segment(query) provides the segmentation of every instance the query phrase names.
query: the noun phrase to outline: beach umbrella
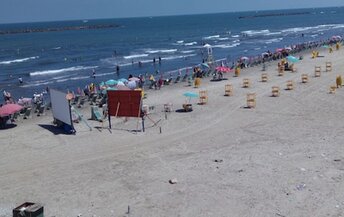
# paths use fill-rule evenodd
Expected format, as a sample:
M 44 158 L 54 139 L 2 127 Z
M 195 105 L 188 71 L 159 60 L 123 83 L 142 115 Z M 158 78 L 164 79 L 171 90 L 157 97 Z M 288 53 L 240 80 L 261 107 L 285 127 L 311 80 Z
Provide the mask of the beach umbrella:
M 117 90 L 117 89 L 113 87 L 109 87 L 107 88 L 103 90 L 102 89 L 102 94 L 107 94 L 107 91 L 110 90 Z
M 197 98 L 200 96 L 196 93 L 192 92 L 185 92 L 183 95 L 188 98 L 189 98 L 189 104 L 191 100 L 191 98 Z
M 23 110 L 23 107 L 17 104 L 6 104 L 1 107 L 0 108 L 0 117 L 5 117 L 15 113 L 21 110 L 22 108 Z
M 111 86 L 117 85 L 118 81 L 111 79 L 107 81 L 106 80 L 105 84 Z
M 249 60 L 249 58 L 245 56 L 244 56 L 240 58 L 240 60 L 245 61 Z
M 295 63 L 299 62 L 299 59 L 293 56 L 289 55 L 288 57 L 287 55 L 287 60 L 293 63 Z
M 138 81 L 137 82 L 141 80 L 137 77 L 132 77 L 127 80 L 132 81 L 136 81 L 134 82 Z
M 226 73 L 231 71 L 232 70 L 228 67 L 221 66 L 214 68 L 217 70 L 215 71 Z
M 128 80 L 124 78 L 122 78 L 118 80 L 119 82 L 126 83 L 128 82 Z
M 207 64 L 205 63 L 203 63 L 200 65 L 206 68 L 210 68 L 211 67 Z

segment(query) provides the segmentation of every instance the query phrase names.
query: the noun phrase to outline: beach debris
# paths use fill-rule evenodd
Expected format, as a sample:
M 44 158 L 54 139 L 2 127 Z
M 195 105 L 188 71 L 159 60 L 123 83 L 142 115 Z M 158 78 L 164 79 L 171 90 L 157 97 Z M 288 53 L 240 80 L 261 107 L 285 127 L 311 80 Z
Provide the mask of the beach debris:
M 335 162 L 337 162 L 341 161 L 341 159 L 334 159 Z
M 302 183 L 298 185 L 297 184 L 296 189 L 300 191 L 305 189 L 306 188 L 306 184 L 304 183 Z
M 279 213 L 276 213 L 276 215 L 282 217 L 286 217 L 286 216 Z
M 300 168 L 301 171 L 306 171 L 306 169 L 304 168 Z
M 81 217 L 82 215 L 80 212 L 77 216 L 77 217 Z
M 222 163 L 224 161 L 221 159 L 215 159 L 214 162 L 218 163 Z
M 127 213 L 125 214 L 130 214 L 130 206 L 128 205 Z
M 280 157 L 281 156 L 284 155 L 280 152 L 278 153 Z
M 238 173 L 245 172 L 243 171 L 245 170 L 241 169 L 237 171 Z
M 175 179 L 170 179 L 169 182 L 171 184 L 177 184 L 178 180 L 174 178 Z

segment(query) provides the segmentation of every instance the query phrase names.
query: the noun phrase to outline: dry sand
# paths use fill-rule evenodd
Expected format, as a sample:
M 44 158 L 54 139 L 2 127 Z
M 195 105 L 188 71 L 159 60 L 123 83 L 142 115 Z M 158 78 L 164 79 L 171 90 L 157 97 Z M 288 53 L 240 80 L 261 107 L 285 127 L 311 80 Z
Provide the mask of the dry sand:
M 118 216 L 144 217 L 149 216 L 202 216 L 261 217 L 344 216 L 344 155 L 343 151 L 344 131 L 343 113 L 344 99 L 344 90 L 340 89 L 334 94 L 328 94 L 329 86 L 335 84 L 335 76 L 344 72 L 343 49 L 330 54 L 321 49 L 322 58 L 312 59 L 306 54 L 304 60 L 296 64 L 298 73 L 285 72 L 283 77 L 277 76 L 277 62 L 271 63 L 267 71 L 270 80 L 266 83 L 260 83 L 261 67 L 245 69 L 239 79 L 227 74 L 228 81 L 215 82 L 203 81 L 201 88 L 196 89 L 179 84 L 180 88 L 165 87 L 160 91 L 151 91 L 144 104 L 156 107 L 150 116 L 155 121 L 160 120 L 157 127 L 147 120 L 145 133 L 134 133 L 137 123 L 134 118 L 125 123 L 122 119 L 116 120 L 112 131 L 94 129 L 90 131 L 81 123 L 76 125 L 77 135 L 54 134 L 50 129 L 52 119 L 51 114 L 19 122 L 17 127 L 0 131 L 0 216 L 10 216 L 13 208 L 26 201 L 42 203 L 47 217 L 99 216 L 103 217 Z M 164 103 L 172 102 L 175 110 L 180 108 L 185 99 L 182 94 L 187 91 L 196 91 L 208 89 L 209 101 L 207 105 L 198 105 L 193 101 L 194 111 L 189 113 L 169 113 L 166 121 L 162 109 Z M 324 71 L 325 61 L 333 61 L 333 72 L 323 72 L 321 78 L 314 78 L 314 65 L 321 65 Z M 258 106 L 254 109 L 245 109 L 247 92 L 256 92 Z M 224 86 L 227 82 L 234 85 L 234 97 L 224 97 Z M 281 86 L 281 97 L 270 97 L 273 85 Z M 247 89 L 241 88 L 242 78 L 251 78 L 252 87 Z M 287 80 L 295 81 L 295 90 L 289 91 L 284 90 Z M 301 73 L 310 74 L 309 84 L 301 84 Z M 94 126 L 102 126 L 98 122 L 88 121 Z M 169 180 L 174 178 L 179 181 L 170 185 Z M 85 117 L 90 118 L 90 112 L 85 110 Z

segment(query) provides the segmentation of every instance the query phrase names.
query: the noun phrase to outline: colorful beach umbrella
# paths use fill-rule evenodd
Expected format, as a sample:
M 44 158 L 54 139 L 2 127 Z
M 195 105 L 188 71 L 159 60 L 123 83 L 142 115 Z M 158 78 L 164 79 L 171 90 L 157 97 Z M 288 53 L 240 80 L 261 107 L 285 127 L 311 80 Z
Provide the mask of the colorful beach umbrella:
M 0 108 L 0 117 L 5 117 L 15 113 L 21 110 L 22 108 L 23 110 L 23 107 L 17 104 L 6 104 L 1 107 Z
M 123 78 L 122 78 L 117 81 L 121 82 L 126 83 L 129 81 L 127 79 Z
M 105 84 L 111 86 L 117 85 L 118 83 L 118 81 L 111 79 L 107 81 L 106 80 Z
M 216 67 L 216 71 L 224 73 L 230 72 L 232 70 L 228 67 L 220 66 L 218 67 Z
M 299 62 L 299 59 L 293 56 L 289 55 L 288 57 L 287 55 L 287 60 L 293 63 L 295 63 Z

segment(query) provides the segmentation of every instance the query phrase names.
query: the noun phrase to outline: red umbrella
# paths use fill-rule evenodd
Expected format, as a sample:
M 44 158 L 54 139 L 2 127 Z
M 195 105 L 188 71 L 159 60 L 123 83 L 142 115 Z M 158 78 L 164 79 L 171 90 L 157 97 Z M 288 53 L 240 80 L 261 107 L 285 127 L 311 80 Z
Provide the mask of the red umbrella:
M 6 104 L 1 107 L 0 108 L 0 117 L 3 117 L 8 116 L 17 112 L 21 110 L 22 108 L 23 110 L 23 107 L 17 104 Z

